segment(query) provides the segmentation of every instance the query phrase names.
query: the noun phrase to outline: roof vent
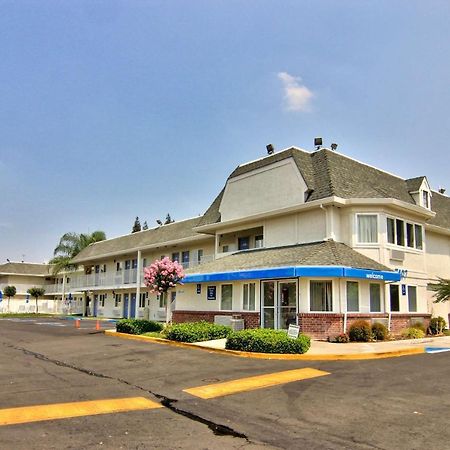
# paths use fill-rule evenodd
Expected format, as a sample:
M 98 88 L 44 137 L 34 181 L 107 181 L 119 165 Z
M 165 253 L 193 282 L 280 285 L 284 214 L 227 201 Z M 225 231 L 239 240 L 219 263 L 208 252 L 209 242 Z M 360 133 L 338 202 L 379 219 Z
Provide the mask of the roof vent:
M 338 144 L 336 143 L 332 143 L 331 146 L 331 150 L 336 151 L 336 150 L 338 146 Z
M 445 194 L 446 190 L 445 188 L 441 187 L 438 189 L 438 192 L 441 194 Z
M 318 150 L 322 147 L 323 143 L 323 141 L 321 137 L 318 137 L 314 138 L 314 147 L 315 145 L 317 150 Z
M 268 144 L 267 146 L 266 144 L 267 153 L 268 155 L 272 155 L 273 154 L 275 150 L 273 145 L 272 144 Z

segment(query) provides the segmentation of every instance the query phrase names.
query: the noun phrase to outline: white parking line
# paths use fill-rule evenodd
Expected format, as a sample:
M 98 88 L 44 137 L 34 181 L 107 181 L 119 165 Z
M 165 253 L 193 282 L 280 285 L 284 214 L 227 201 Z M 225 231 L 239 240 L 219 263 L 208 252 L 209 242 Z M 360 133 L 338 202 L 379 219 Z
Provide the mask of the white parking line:
M 42 325 L 55 326 L 64 327 L 68 325 L 59 323 L 52 322 L 36 322 L 37 325 Z

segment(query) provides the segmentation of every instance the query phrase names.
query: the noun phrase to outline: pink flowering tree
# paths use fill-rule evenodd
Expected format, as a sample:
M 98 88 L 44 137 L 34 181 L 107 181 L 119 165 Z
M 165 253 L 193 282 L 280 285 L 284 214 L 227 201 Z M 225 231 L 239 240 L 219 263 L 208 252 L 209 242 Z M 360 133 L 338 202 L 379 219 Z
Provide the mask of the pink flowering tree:
M 166 323 L 169 323 L 169 304 L 167 292 L 171 289 L 175 288 L 178 284 L 182 284 L 182 280 L 185 275 L 182 265 L 176 261 L 172 261 L 167 257 L 162 258 L 164 259 L 154 261 L 150 266 L 144 268 L 144 283 L 150 290 L 150 292 L 163 296 L 166 306 Z

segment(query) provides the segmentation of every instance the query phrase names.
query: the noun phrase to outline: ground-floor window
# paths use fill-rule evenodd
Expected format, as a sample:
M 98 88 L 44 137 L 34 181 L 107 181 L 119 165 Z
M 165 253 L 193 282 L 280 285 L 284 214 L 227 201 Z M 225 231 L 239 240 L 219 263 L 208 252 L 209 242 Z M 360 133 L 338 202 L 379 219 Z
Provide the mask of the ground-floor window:
M 370 312 L 381 312 L 381 288 L 380 284 L 372 283 L 370 283 Z
M 114 306 L 117 307 L 120 305 L 121 301 L 121 299 L 122 295 L 120 294 L 115 294 L 114 299 Z
M 408 306 L 409 312 L 417 312 L 417 287 L 415 286 L 408 286 Z
M 142 293 L 140 294 L 139 303 L 139 307 L 142 308 L 146 306 L 146 301 L 148 297 L 148 292 L 144 293 Z
M 359 283 L 354 281 L 347 281 L 347 311 L 352 312 L 358 312 L 359 310 Z
M 159 303 L 159 308 L 165 308 L 166 306 L 166 301 L 167 295 L 165 294 L 161 294 L 157 296 Z
M 310 311 L 321 311 L 328 312 L 333 310 L 332 303 L 332 281 L 310 281 Z
M 399 312 L 400 310 L 399 289 L 399 285 L 395 285 L 393 284 L 391 285 L 390 286 L 390 310 L 394 312 Z
M 232 286 L 231 284 L 221 285 L 221 310 L 232 310 Z
M 243 286 L 243 310 L 254 311 L 255 309 L 256 290 L 255 283 L 245 283 Z

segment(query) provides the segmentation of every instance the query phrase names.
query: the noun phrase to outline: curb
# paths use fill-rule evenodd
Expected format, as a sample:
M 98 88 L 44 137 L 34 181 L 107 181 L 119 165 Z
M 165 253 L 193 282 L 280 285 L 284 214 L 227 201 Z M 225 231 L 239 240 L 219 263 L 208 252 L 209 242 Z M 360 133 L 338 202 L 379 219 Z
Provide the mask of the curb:
M 329 354 L 323 355 L 315 354 L 275 354 L 257 353 L 204 347 L 189 343 L 171 341 L 164 339 L 138 335 L 134 335 L 117 332 L 114 330 L 104 330 L 104 335 L 112 336 L 125 339 L 156 343 L 171 346 L 188 348 L 206 351 L 210 353 L 217 353 L 229 356 L 257 359 L 274 360 L 282 360 L 325 361 L 348 360 L 362 360 L 381 359 L 421 354 L 425 353 L 425 348 L 400 349 L 388 352 L 377 352 L 354 354 Z

